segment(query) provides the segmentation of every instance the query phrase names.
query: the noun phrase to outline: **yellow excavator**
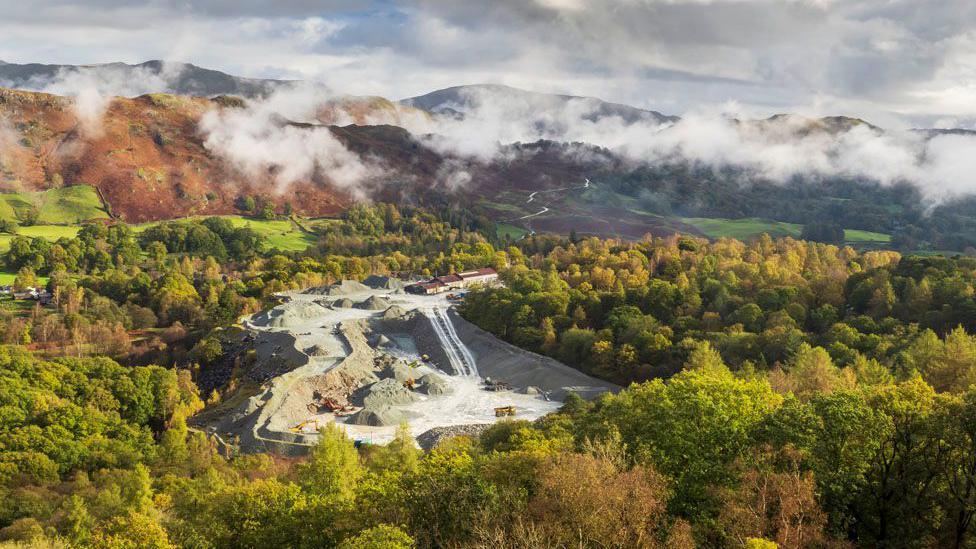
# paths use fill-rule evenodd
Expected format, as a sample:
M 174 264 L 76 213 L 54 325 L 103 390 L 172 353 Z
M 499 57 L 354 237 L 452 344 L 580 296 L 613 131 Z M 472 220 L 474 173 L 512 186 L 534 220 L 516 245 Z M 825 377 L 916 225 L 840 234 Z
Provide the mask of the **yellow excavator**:
M 311 420 L 307 420 L 303 421 L 292 427 L 289 430 L 294 433 L 299 433 L 303 432 L 304 428 L 309 425 L 313 425 L 317 431 L 318 427 L 318 420 L 315 419 Z

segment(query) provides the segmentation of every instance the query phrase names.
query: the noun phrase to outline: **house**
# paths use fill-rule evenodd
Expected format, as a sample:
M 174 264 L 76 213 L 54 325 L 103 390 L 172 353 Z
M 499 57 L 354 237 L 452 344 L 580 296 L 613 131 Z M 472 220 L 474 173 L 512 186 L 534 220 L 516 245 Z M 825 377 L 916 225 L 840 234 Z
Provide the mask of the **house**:
M 406 286 L 405 290 L 410 293 L 425 295 L 433 295 L 447 290 L 449 288 L 445 284 L 435 279 L 427 282 L 420 282 Z
M 22 300 L 35 299 L 37 298 L 38 290 L 33 287 L 27 287 L 20 291 L 13 291 L 12 293 L 14 300 Z
M 457 274 L 462 280 L 462 287 L 466 288 L 476 284 L 492 284 L 498 280 L 498 274 L 493 268 L 482 268 L 475 270 L 462 272 Z
M 476 270 L 454 273 L 435 277 L 427 281 L 415 283 L 405 287 L 406 291 L 414 294 L 429 295 L 460 289 L 468 288 L 476 284 L 491 284 L 497 281 L 498 275 L 494 269 L 488 268 L 482 268 Z
M 432 282 L 435 281 L 450 287 L 457 287 L 462 283 L 463 279 L 459 275 L 455 274 L 448 274 L 450 275 L 439 276 L 432 279 Z

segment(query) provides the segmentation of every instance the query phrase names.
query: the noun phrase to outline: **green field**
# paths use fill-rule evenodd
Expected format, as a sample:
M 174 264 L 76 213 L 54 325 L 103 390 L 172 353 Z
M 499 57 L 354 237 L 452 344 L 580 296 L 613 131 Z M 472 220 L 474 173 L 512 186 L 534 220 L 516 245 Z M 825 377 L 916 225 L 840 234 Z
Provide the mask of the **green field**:
M 258 220 L 246 218 L 239 216 L 223 216 L 229 219 L 235 227 L 248 227 L 266 238 L 269 246 L 280 251 L 302 251 L 315 244 L 317 240 L 314 236 L 303 231 L 290 220 Z
M 683 222 L 693 226 L 710 238 L 730 237 L 742 240 L 748 240 L 765 233 L 773 237 L 787 237 L 800 238 L 804 225 L 753 218 L 747 218 L 734 220 L 714 218 L 682 218 Z M 846 229 L 844 233 L 846 242 L 855 243 L 866 243 L 870 242 L 889 243 L 892 238 L 887 234 L 860 230 Z
M 53 242 L 63 237 L 70 238 L 74 238 L 80 229 L 77 225 L 73 226 L 63 225 L 36 225 L 28 226 L 18 227 L 16 235 L 6 234 L 0 234 L 0 252 L 5 251 L 9 248 L 10 242 L 17 236 L 24 236 L 32 238 L 42 237 Z
M 237 215 L 218 216 L 229 220 L 234 227 L 248 227 L 266 238 L 269 247 L 283 252 L 302 251 L 315 244 L 316 240 L 315 236 L 303 231 L 291 220 L 262 220 L 249 218 Z M 151 222 L 133 226 L 133 230 L 138 233 L 162 222 Z M 308 220 L 303 223 L 312 226 L 321 223 L 329 222 L 329 220 Z M 204 219 L 209 216 L 198 216 L 190 219 Z
M 522 228 L 506 223 L 498 223 L 496 226 L 496 234 L 498 238 L 503 238 L 507 235 L 513 240 L 518 240 L 530 232 Z
M 37 223 L 43 225 L 75 224 L 91 219 L 103 219 L 108 217 L 95 189 L 87 184 L 36 192 L 0 193 L 0 219 L 20 221 L 32 206 L 37 208 L 38 214 Z
M 708 237 L 713 239 L 726 237 L 747 240 L 766 233 L 775 238 L 788 236 L 798 238 L 802 231 L 803 225 L 773 221 L 756 218 L 731 219 L 707 218 L 680 218 L 683 222 L 695 227 Z
M 859 230 L 845 229 L 845 240 L 848 242 L 878 242 L 889 243 L 891 239 L 890 235 L 886 234 Z
M 0 272 L 0 285 L 12 285 L 16 277 L 16 273 Z M 37 276 L 37 278 L 39 285 L 46 285 L 50 277 L 42 276 Z

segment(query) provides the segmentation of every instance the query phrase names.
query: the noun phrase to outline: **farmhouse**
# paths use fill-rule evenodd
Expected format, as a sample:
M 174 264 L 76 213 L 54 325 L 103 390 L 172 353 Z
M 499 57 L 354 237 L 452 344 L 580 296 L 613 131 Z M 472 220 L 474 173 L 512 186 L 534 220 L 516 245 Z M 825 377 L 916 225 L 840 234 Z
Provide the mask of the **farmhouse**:
M 491 268 L 482 268 L 475 270 L 467 271 L 434 277 L 427 281 L 415 283 L 404 287 L 407 292 L 427 295 L 468 288 L 477 284 L 491 284 L 496 282 L 498 278 L 497 272 Z

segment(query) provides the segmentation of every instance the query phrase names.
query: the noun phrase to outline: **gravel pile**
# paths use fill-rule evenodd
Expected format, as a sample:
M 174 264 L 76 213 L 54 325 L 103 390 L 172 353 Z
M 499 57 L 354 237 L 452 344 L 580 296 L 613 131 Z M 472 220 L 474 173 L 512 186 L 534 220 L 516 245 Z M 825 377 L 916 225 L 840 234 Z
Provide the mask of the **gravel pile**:
M 296 327 L 322 315 L 324 311 L 321 306 L 313 302 L 304 302 L 302 303 L 290 303 L 275 307 L 268 311 L 257 315 L 253 318 L 253 322 L 258 325 L 282 328 Z
M 385 320 L 390 320 L 399 319 L 403 317 L 408 314 L 408 311 L 396 305 L 393 305 L 386 309 L 381 317 Z
M 391 277 L 376 275 L 371 275 L 364 280 L 363 284 L 373 289 L 388 290 L 395 290 L 403 288 L 403 284 L 401 280 Z
M 355 304 L 355 308 L 366 310 L 373 310 L 377 311 L 382 310 L 386 310 L 390 308 L 390 303 L 386 300 L 380 297 L 374 295 L 361 302 Z
M 321 287 L 308 289 L 304 293 L 308 294 L 321 295 L 336 296 L 367 292 L 371 289 L 369 287 L 357 281 L 349 280 L 345 280 L 332 285 Z
M 451 393 L 452 389 L 445 379 L 434 373 L 423 375 L 419 380 L 421 386 L 420 388 L 428 395 L 442 395 Z
M 354 306 L 354 302 L 350 299 L 346 298 L 335 300 L 332 304 L 332 308 L 351 308 Z
M 398 361 L 387 367 L 384 372 L 384 375 L 401 382 L 414 378 L 414 372 L 410 367 L 403 363 Z
M 418 445 L 425 450 L 430 450 L 445 440 L 458 436 L 467 436 L 476 439 L 488 428 L 492 425 L 489 424 L 471 424 L 467 425 L 460 425 L 440 427 L 433 428 L 423 433 L 417 437 Z
M 403 385 L 403 382 L 393 378 L 387 378 L 374 383 L 369 389 L 363 400 L 365 408 L 377 409 L 390 406 L 405 405 L 414 402 L 418 397 Z
M 386 426 L 397 425 L 406 420 L 407 416 L 402 412 L 389 406 L 381 406 L 377 407 L 365 407 L 350 418 L 350 422 L 357 425 L 365 425 L 381 427 Z

